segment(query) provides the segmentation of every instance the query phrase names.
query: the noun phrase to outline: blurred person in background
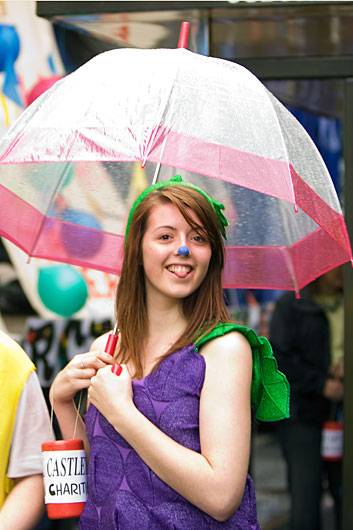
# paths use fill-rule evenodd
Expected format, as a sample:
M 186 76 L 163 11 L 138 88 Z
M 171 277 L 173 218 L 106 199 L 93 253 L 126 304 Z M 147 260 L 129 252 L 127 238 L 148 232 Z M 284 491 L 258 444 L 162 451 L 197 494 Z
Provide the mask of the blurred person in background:
M 323 275 L 302 291 L 300 299 L 296 299 L 294 293 L 287 293 L 278 300 L 270 324 L 270 340 L 276 356 L 280 370 L 284 372 L 290 382 L 291 392 L 291 419 L 277 423 L 276 429 L 287 467 L 287 474 L 291 503 L 290 530 L 321 530 L 321 501 L 323 486 L 323 475 L 327 481 L 329 490 L 334 501 L 336 530 L 341 530 L 342 478 L 342 462 L 340 458 L 330 462 L 322 460 L 322 429 L 326 421 L 337 419 L 337 415 L 342 413 L 343 385 L 343 329 L 344 324 L 343 301 L 343 281 L 342 268 L 337 268 Z
M 54 439 L 51 426 L 47 407 L 33 363 L 19 345 L 4 333 L 0 331 L 0 480 L 0 530 L 25 530 L 34 528 L 43 515 L 44 507 L 44 493 L 42 471 L 41 445 L 43 441 Z

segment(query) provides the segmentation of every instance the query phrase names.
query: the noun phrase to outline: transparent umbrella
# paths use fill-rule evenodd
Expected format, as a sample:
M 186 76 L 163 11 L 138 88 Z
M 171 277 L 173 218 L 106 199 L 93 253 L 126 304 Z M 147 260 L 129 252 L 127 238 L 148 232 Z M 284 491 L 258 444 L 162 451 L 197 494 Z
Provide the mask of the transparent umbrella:
M 225 287 L 285 289 L 298 291 L 322 273 L 352 259 L 351 248 L 341 208 L 327 169 L 310 137 L 286 108 L 246 69 L 234 63 L 199 55 L 183 49 L 136 50 L 120 49 L 102 53 L 58 82 L 31 105 L 20 117 L 0 144 L 0 195 L 1 199 L 0 234 L 14 242 L 30 255 L 89 267 L 119 274 L 123 256 L 123 239 L 128 210 L 137 193 L 157 178 L 163 179 L 179 173 L 186 180 L 201 186 L 225 205 L 230 224 L 226 245 Z

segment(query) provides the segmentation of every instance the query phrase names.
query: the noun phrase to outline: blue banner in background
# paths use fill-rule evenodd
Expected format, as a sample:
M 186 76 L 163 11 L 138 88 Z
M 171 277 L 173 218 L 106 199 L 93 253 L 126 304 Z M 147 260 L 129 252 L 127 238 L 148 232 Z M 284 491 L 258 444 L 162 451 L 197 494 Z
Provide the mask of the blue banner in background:
M 342 188 L 342 165 L 343 161 L 342 146 L 342 126 L 341 121 L 337 118 L 328 117 L 316 114 L 309 111 L 293 107 L 287 107 L 306 130 L 312 139 L 319 151 L 327 167 L 332 179 L 337 194 L 340 199 Z

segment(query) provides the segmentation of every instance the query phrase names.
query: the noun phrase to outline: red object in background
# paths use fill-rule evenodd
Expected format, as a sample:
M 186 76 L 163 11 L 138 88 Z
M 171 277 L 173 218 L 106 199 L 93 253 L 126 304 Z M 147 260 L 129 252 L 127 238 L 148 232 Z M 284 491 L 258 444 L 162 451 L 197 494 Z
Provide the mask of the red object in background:
M 27 92 L 26 97 L 26 105 L 28 106 L 43 93 L 51 87 L 57 81 L 63 77 L 59 75 L 52 75 L 54 76 L 44 78 L 40 78 L 38 82 L 32 87 L 30 91 Z
M 84 509 L 87 492 L 86 473 L 86 464 L 83 441 L 79 439 L 70 439 L 68 440 L 51 441 L 42 443 L 43 465 L 43 473 L 45 489 L 45 500 L 47 512 L 49 519 L 64 519 L 78 517 Z M 76 498 L 85 499 L 80 502 L 73 502 Z M 61 473 L 65 472 L 65 476 L 58 476 L 59 469 Z M 54 452 L 60 452 L 57 458 Z M 63 500 L 68 498 L 69 496 L 71 500 Z M 48 501 L 48 498 L 54 502 Z
M 343 456 L 343 422 L 332 420 L 323 423 L 322 438 L 322 450 L 321 452 L 323 460 L 328 461 L 337 461 L 342 460 Z

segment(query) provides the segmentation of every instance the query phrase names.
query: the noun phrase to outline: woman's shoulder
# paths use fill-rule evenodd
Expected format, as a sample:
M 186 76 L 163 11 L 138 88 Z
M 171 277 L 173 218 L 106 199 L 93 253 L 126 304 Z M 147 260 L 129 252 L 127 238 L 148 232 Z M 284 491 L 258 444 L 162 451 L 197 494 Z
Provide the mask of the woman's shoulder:
M 199 349 L 199 353 L 204 357 L 206 361 L 213 361 L 213 359 L 219 363 L 234 362 L 238 362 L 240 358 L 244 361 L 247 357 L 251 362 L 252 356 L 252 352 L 250 343 L 243 333 L 235 329 L 233 330 L 229 330 L 227 333 L 213 337 L 202 345 Z
M 209 330 L 202 334 L 196 339 L 195 344 L 198 350 L 205 347 L 205 345 L 212 343 L 218 347 L 223 346 L 227 349 L 235 347 L 244 346 L 249 342 L 251 347 L 255 345 L 258 341 L 258 337 L 254 330 L 246 326 L 228 321 L 230 322 L 220 322 L 216 324 Z
M 253 361 L 251 346 L 245 336 L 241 333 L 237 331 L 231 331 L 226 334 L 214 338 L 205 344 L 198 352 L 204 360 L 206 369 L 205 376 L 205 384 L 207 388 L 214 388 L 221 387 L 229 389 L 235 388 L 240 384 L 251 384 Z

